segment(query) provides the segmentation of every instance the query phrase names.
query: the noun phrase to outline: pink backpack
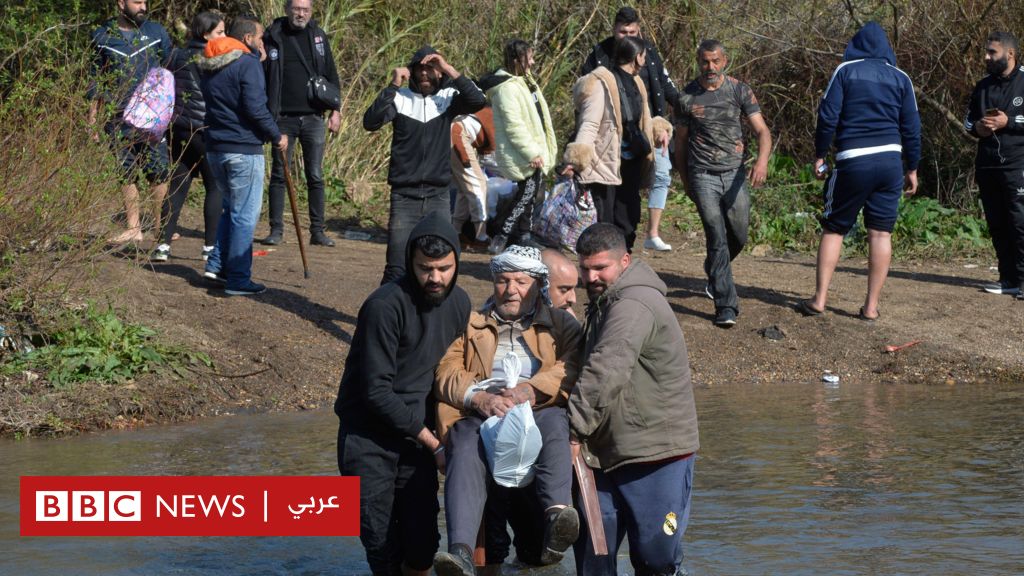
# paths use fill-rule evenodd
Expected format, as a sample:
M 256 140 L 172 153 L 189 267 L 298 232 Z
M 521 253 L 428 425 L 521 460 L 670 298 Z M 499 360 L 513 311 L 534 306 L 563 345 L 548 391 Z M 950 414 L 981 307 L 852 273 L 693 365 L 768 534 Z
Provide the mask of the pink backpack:
M 143 80 L 139 83 L 129 100 L 123 115 L 124 121 L 133 128 L 148 141 L 155 142 L 160 141 L 170 126 L 174 109 L 175 87 L 173 74 L 165 68 L 156 67 L 150 69 Z

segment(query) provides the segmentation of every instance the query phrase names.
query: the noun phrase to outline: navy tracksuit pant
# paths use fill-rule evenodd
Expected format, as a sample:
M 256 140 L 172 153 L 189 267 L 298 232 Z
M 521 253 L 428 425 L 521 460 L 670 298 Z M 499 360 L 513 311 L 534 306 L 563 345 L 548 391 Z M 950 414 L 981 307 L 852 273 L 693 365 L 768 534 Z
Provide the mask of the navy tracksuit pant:
M 636 576 L 674 576 L 680 567 L 683 559 L 682 538 L 688 522 L 695 455 L 684 458 L 668 462 L 628 464 L 611 471 L 594 470 L 595 479 L 609 552 L 607 556 L 594 556 L 584 514 L 579 538 L 574 547 L 578 576 L 615 576 L 617 554 L 624 537 L 628 537 L 630 558 Z

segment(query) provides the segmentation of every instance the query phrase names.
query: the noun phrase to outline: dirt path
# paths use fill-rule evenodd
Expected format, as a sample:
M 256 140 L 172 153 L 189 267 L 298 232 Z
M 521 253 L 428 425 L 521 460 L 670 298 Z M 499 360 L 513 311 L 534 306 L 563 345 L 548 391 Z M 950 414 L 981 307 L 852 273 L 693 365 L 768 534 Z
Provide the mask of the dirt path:
M 669 285 L 669 298 L 683 328 L 697 385 L 710 386 L 725 382 L 759 384 L 796 381 L 818 386 L 823 370 L 831 370 L 848 383 L 879 381 L 956 385 L 991 379 L 1024 380 L 1024 302 L 982 293 L 977 286 L 994 278 L 987 261 L 969 268 L 963 263 L 896 263 L 883 294 L 882 319 L 869 324 L 856 318 L 866 283 L 864 259 L 841 261 L 826 315 L 806 319 L 793 310 L 793 304 L 813 290 L 814 260 L 807 256 L 789 258 L 741 256 L 734 265 L 742 310 L 737 327 L 727 331 L 712 326 L 713 304 L 704 294 L 701 238 L 685 240 L 669 235 L 666 239 L 679 245 L 672 255 L 643 255 Z M 347 241 L 336 228 L 337 248 L 309 248 L 312 278 L 304 281 L 294 233 L 286 235 L 287 243 L 254 260 L 254 279 L 269 286 L 268 292 L 258 297 L 226 297 L 201 279 L 200 234 L 185 230 L 168 263 L 135 267 L 129 260 L 111 258 L 101 265 L 107 295 L 138 321 L 157 327 L 170 337 L 211 354 L 217 373 L 201 371 L 189 382 L 150 376 L 128 387 L 107 387 L 54 401 L 49 408 L 73 428 L 90 429 L 243 411 L 312 409 L 333 403 L 361 301 L 378 285 L 386 248 L 379 233 L 374 241 Z M 479 306 L 490 292 L 486 254 L 466 254 L 459 282 Z M 885 345 L 921 340 L 922 344 L 896 354 L 881 353 Z M 786 336 L 775 342 L 760 335 L 757 330 L 776 325 Z M 586 294 L 579 289 L 579 314 Z

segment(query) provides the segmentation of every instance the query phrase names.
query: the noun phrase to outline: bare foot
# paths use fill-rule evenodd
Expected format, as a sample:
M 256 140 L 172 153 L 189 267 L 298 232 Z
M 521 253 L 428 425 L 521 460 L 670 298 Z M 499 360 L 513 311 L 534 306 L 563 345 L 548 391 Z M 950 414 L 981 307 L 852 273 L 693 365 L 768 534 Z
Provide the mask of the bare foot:
M 144 240 L 144 236 L 140 228 L 130 228 L 115 237 L 110 239 L 109 242 L 113 244 L 123 244 L 133 242 L 140 242 Z
M 171 238 L 171 241 L 175 241 L 179 240 L 181 236 L 180 235 L 179 233 L 174 233 Z

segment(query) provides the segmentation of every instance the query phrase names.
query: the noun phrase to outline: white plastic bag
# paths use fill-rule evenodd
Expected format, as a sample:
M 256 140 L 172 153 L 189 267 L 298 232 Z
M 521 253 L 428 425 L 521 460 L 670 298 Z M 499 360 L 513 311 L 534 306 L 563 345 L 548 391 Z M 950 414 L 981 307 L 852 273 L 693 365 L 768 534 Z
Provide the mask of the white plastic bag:
M 482 424 L 480 432 L 495 483 L 507 487 L 523 487 L 531 483 L 534 477 L 534 466 L 542 445 L 541 434 L 535 423 L 532 408 L 529 403 L 515 405 L 504 417 L 491 416 Z
M 515 406 L 503 417 L 491 416 L 481 425 L 480 434 L 495 483 L 505 487 L 523 487 L 532 482 L 534 475 L 534 466 L 542 445 L 542 438 L 534 420 L 532 408 L 528 401 Z M 502 358 L 502 369 L 505 374 L 505 379 L 491 379 L 477 385 L 504 383 L 505 388 L 513 388 L 517 385 L 521 371 L 521 361 L 517 355 L 511 353 Z

